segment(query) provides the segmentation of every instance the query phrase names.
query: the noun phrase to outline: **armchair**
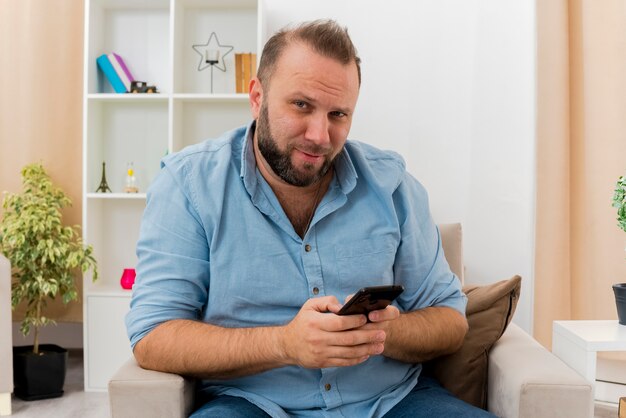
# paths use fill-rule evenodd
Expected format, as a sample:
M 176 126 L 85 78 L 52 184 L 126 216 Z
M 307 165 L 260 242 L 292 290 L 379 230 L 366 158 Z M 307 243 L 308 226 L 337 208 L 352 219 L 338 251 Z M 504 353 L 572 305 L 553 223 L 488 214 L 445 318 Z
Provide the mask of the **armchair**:
M 593 416 L 592 385 L 556 357 L 515 324 L 511 323 L 502 336 L 493 346 L 488 354 L 487 409 L 496 415 L 506 418 L 587 418 Z M 143 369 L 131 357 L 113 376 L 108 386 L 112 418 L 120 418 L 144 416 L 157 417 L 187 417 L 192 410 L 195 385 L 193 380 L 181 376 Z M 462 232 L 460 224 L 439 225 L 445 254 L 453 272 L 463 281 L 462 244 Z

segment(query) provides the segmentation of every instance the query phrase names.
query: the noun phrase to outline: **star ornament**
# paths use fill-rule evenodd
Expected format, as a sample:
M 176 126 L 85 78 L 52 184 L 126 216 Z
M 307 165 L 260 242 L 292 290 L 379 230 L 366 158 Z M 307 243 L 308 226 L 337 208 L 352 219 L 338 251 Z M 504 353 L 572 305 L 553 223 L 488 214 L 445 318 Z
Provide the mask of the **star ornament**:
M 224 58 L 227 55 L 233 50 L 233 46 L 225 45 L 220 44 L 215 32 L 212 32 L 206 44 L 197 44 L 192 46 L 195 51 L 200 55 L 200 60 L 198 66 L 198 72 L 212 66 L 206 61 L 210 51 L 219 51 L 219 60 L 214 66 L 224 72 L 226 72 L 226 68 Z

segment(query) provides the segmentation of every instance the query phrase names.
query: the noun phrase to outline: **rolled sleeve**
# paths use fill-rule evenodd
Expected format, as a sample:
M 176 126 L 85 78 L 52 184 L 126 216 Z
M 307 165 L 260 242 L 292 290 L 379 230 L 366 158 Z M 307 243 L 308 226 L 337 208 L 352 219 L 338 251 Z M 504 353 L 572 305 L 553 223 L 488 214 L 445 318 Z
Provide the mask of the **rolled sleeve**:
M 406 288 L 398 303 L 406 312 L 431 306 L 443 306 L 452 308 L 464 315 L 467 301 L 461 289 L 461 283 L 457 276 L 451 271 L 444 254 L 439 230 L 432 219 L 429 208 L 427 192 L 416 180 L 407 173 L 405 178 L 400 184 L 394 195 L 394 199 L 402 233 L 402 239 L 397 251 L 394 272 L 396 276 L 396 282 L 401 284 Z
M 148 333 L 158 325 L 164 322 L 175 319 L 196 319 L 200 318 L 207 299 L 210 275 L 209 250 L 206 235 L 195 208 L 184 186 L 185 174 L 164 166 L 148 192 L 147 204 L 142 220 L 137 250 L 138 259 L 136 280 L 133 290 L 130 311 L 126 317 L 127 330 L 132 349 Z

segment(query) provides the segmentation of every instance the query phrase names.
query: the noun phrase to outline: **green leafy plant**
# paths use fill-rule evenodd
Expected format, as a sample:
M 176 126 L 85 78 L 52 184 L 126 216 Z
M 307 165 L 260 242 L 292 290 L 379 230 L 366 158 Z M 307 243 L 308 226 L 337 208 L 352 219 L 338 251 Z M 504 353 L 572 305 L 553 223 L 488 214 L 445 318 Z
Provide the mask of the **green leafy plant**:
M 612 206 L 617 208 L 617 219 L 619 227 L 626 232 L 626 176 L 620 176 L 616 184 L 612 201 Z
M 617 217 L 618 225 L 622 230 L 626 232 L 626 176 L 620 176 L 617 181 L 612 200 L 612 206 L 617 208 Z
M 27 336 L 34 327 L 34 353 L 39 354 L 39 334 L 40 328 L 55 321 L 45 316 L 43 311 L 49 299 L 54 299 L 60 294 L 65 304 L 78 298 L 74 276 L 79 269 L 85 272 L 91 269 L 93 273 L 93 281 L 97 279 L 97 264 L 93 256 L 92 246 L 84 246 L 78 232 L 78 226 L 63 226 L 61 220 L 61 209 L 72 204 L 70 200 L 61 189 L 55 186 L 41 164 L 35 163 L 26 166 L 21 170 L 23 190 L 20 194 L 5 193 L 3 204 L 4 212 L 0 224 L 0 250 L 11 262 L 14 281 L 12 285 L 12 305 L 13 309 L 23 301 L 27 301 L 25 316 L 21 324 L 21 332 Z

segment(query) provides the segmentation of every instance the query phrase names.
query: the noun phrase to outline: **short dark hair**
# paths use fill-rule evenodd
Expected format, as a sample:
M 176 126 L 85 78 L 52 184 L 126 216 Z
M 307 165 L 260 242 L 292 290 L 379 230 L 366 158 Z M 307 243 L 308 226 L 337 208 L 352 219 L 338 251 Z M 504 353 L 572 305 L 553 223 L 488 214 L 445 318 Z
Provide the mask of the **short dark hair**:
M 309 22 L 305 22 L 294 28 L 283 28 L 272 36 L 264 46 L 257 74 L 260 81 L 268 88 L 278 60 L 285 48 L 295 41 L 300 41 L 311 47 L 314 51 L 326 57 L 332 58 L 345 65 L 355 62 L 357 70 L 359 85 L 361 84 L 361 78 L 360 59 L 348 33 L 347 28 L 342 27 L 333 20 L 317 20 Z

